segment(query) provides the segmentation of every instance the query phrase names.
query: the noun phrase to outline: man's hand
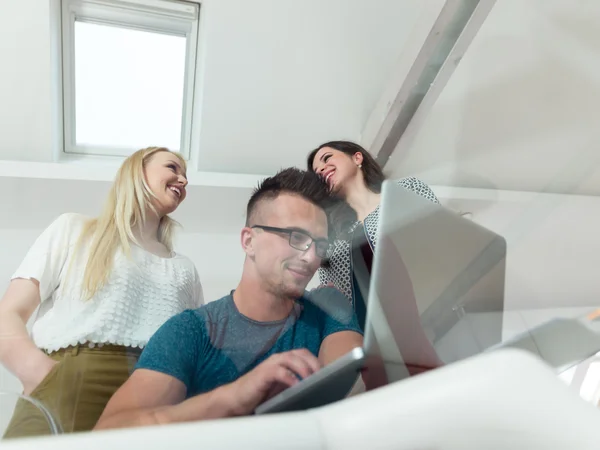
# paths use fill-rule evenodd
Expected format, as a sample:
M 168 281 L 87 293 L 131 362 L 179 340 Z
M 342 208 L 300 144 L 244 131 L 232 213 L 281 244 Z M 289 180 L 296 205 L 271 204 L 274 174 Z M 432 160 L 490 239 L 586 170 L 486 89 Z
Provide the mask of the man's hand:
M 172 376 L 146 369 L 138 369 L 132 375 L 110 400 L 95 428 L 96 430 L 212 419 L 251 414 L 259 404 L 319 370 L 321 366 L 317 358 L 306 349 L 299 349 L 273 355 L 249 372 L 234 382 L 221 386 L 209 392 L 197 395 L 186 400 L 186 385 Z
M 298 349 L 273 355 L 259 365 L 254 369 L 238 379 L 229 386 L 233 398 L 236 403 L 235 415 L 246 415 L 251 413 L 258 405 L 319 370 L 321 366 L 317 358 L 306 349 Z
M 314 292 L 324 288 L 333 288 L 337 289 L 334 283 L 332 282 L 328 282 L 325 284 L 320 284 L 316 287 L 310 290 L 310 292 Z

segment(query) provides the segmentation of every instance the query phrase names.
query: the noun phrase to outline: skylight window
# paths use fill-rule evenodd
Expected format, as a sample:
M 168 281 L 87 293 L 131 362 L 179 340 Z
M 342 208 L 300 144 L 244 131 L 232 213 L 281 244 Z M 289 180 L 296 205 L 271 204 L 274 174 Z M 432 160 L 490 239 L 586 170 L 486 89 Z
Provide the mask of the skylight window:
M 198 5 L 193 3 L 167 1 L 63 0 L 62 22 L 63 35 L 64 148 L 66 153 L 112 156 L 127 156 L 137 149 L 149 146 L 165 146 L 189 157 L 197 39 Z

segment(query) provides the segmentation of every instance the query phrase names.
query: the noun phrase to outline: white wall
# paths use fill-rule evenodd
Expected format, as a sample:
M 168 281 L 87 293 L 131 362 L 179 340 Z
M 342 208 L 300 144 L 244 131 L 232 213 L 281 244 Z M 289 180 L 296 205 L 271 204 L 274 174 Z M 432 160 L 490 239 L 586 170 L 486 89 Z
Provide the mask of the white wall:
M 2 138 L 0 146 L 0 155 L 7 159 L 15 159 L 48 161 L 52 159 L 52 146 L 54 131 L 52 108 L 53 97 L 51 71 L 50 10 L 50 0 L 11 0 L 0 2 L 0 65 L 2 69 L 0 77 L 0 127 Z
M 236 287 L 241 276 L 244 257 L 238 234 L 214 234 L 186 233 L 180 235 L 176 243 L 176 249 L 192 259 L 196 266 L 200 275 L 203 286 L 205 299 L 207 302 L 216 300 L 226 295 Z
M 473 220 L 503 235 L 508 243 L 506 296 L 508 308 L 561 306 L 566 308 L 600 304 L 600 279 L 598 272 L 600 265 L 600 240 L 597 233 L 600 228 L 600 197 L 500 192 L 496 191 L 489 199 L 460 198 L 444 199 L 458 209 L 473 212 Z
M 571 308 L 600 305 L 600 279 L 599 275 L 600 261 L 600 240 L 597 235 L 600 228 L 600 197 L 483 190 L 474 189 L 440 188 L 436 189 L 444 203 L 456 210 L 471 212 L 473 220 L 504 236 L 507 241 L 506 305 L 509 309 L 563 307 Z
M 533 193 L 524 192 L 442 187 L 433 187 L 443 204 L 455 210 L 471 213 L 472 220 L 506 237 L 507 249 L 505 291 L 505 308 L 502 338 L 506 340 L 532 329 L 553 318 L 562 317 L 568 318 L 579 317 L 600 306 L 600 278 L 597 271 L 600 266 L 600 240 L 597 233 L 600 228 L 600 197 Z M 450 356 L 455 352 L 456 339 L 468 342 L 473 325 L 485 336 L 485 325 L 494 317 L 474 314 L 467 318 L 471 323 L 458 323 L 438 346 Z
M 468 212 L 472 220 L 506 237 L 507 245 L 505 292 L 505 311 L 502 318 L 502 337 L 504 341 L 526 332 L 554 318 L 569 318 L 580 317 L 600 307 L 600 240 L 597 235 L 600 228 L 600 197 L 536 193 L 433 186 L 442 203 L 455 211 Z M 498 339 L 493 332 L 498 316 L 492 313 L 470 313 L 454 326 L 436 346 L 441 355 L 449 360 L 482 351 L 479 342 L 483 339 L 488 341 Z M 580 390 L 581 381 L 573 389 Z M 564 376 L 571 377 L 574 369 Z M 581 369 L 585 367 L 588 362 L 580 364 Z

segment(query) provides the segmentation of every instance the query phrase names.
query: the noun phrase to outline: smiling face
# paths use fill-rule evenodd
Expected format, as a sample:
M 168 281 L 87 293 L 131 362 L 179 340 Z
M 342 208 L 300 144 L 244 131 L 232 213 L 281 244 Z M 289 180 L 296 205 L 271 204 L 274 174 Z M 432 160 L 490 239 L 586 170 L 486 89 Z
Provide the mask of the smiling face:
M 362 172 L 358 166 L 362 164 L 363 156 L 360 152 L 356 152 L 351 156 L 341 151 L 328 147 L 322 147 L 315 155 L 312 165 L 312 170 L 324 178 L 333 193 L 345 198 L 345 191 L 349 183 L 364 183 Z
M 250 228 L 255 225 L 302 231 L 314 239 L 327 239 L 327 220 L 325 212 L 321 208 L 298 195 L 282 193 L 275 199 L 261 201 L 258 205 L 249 227 L 244 228 L 242 232 L 242 243 L 248 256 L 252 261 L 257 278 L 264 289 L 269 292 L 281 297 L 295 299 L 300 297 L 321 263 L 321 258 L 317 257 L 314 243 L 305 251 L 299 250 L 289 245 L 290 237 L 288 233 L 266 231 L 259 228 Z
M 160 217 L 171 213 L 176 210 L 179 205 L 186 197 L 186 187 L 188 183 L 183 163 L 179 157 L 173 153 L 166 151 L 159 151 L 150 156 L 144 167 L 144 174 L 146 182 L 155 197 L 152 199 L 152 203 Z

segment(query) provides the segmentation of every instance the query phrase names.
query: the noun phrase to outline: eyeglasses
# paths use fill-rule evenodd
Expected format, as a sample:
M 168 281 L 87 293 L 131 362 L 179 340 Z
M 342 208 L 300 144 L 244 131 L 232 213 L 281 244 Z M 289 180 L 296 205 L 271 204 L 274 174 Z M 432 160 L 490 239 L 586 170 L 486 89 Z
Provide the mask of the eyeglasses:
M 289 245 L 293 248 L 304 252 L 305 251 L 309 250 L 313 242 L 315 243 L 315 252 L 317 256 L 322 259 L 326 258 L 330 247 L 330 242 L 326 239 L 315 239 L 305 232 L 294 229 L 290 229 L 259 225 L 255 225 L 250 228 L 259 228 L 269 232 L 287 234 L 289 237 Z

